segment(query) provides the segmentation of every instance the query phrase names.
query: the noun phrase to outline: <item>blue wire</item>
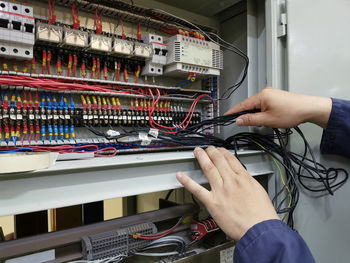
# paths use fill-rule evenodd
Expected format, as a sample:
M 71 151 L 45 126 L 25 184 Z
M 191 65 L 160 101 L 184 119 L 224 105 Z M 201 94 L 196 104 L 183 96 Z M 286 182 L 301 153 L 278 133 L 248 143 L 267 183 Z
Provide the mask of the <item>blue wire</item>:
M 25 152 L 30 151 L 28 152 L 33 152 L 35 151 L 31 148 L 25 147 L 24 148 L 20 148 L 11 150 L 0 151 L 0 155 L 2 153 L 12 153 L 21 152 Z
M 191 83 L 192 83 L 192 82 L 186 79 L 187 80 L 183 80 L 177 83 L 175 87 L 183 87 Z M 181 86 L 179 85 L 182 84 Z

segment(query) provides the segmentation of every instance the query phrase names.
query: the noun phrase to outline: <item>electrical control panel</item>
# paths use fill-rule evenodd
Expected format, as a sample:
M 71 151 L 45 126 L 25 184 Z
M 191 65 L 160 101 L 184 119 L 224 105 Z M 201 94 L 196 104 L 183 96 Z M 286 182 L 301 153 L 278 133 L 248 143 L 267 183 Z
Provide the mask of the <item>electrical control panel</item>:
M 190 36 L 169 35 L 162 32 L 157 24 L 144 24 L 143 20 L 135 19 L 133 12 L 123 11 L 124 24 L 119 16 L 110 16 L 111 20 L 107 26 L 102 21 L 104 7 L 95 8 L 84 5 L 62 6 L 72 17 L 61 16 L 57 22 L 54 7 L 50 1 L 46 16 L 35 16 L 36 1 L 30 3 L 35 7 L 0 1 L 0 56 L 1 60 L 0 67 L 0 150 L 21 150 L 70 152 L 93 151 L 96 156 L 114 156 L 116 152 L 152 151 L 166 149 L 180 149 L 187 146 L 173 138 L 174 134 L 195 126 L 207 119 L 214 117 L 214 103 L 217 80 L 212 78 L 220 68 L 220 49 L 214 44 L 204 39 L 198 40 L 195 32 Z M 80 23 L 85 17 L 79 17 L 79 7 L 94 16 L 93 25 Z M 177 70 L 183 75 L 171 75 L 171 67 L 180 65 L 188 67 L 184 70 Z M 211 125 L 204 129 L 208 135 L 213 134 L 214 129 Z M 182 52 L 179 59 L 173 55 L 178 52 L 178 41 Z M 196 76 L 202 76 L 207 79 L 197 81 Z

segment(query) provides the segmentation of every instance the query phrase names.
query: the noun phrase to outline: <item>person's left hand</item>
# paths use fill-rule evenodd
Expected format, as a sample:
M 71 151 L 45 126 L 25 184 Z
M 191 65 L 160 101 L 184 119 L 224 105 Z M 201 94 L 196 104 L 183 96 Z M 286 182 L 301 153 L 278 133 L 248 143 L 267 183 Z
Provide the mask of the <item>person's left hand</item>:
M 249 228 L 260 222 L 271 219 L 279 219 L 269 197 L 263 188 L 244 168 L 233 154 L 223 148 L 217 148 L 210 146 L 205 151 L 200 148 L 195 148 L 194 153 L 200 165 L 210 184 L 211 190 L 209 191 L 194 181 L 182 172 L 178 172 L 176 176 L 179 181 L 183 186 L 197 197 L 206 207 L 208 211 L 219 226 L 228 236 L 237 241 L 239 241 Z

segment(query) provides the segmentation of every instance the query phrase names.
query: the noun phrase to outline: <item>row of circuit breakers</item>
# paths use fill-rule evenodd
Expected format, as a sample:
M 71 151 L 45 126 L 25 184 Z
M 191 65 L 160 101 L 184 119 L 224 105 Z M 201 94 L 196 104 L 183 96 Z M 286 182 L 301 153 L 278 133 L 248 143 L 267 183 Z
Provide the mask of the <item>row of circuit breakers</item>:
M 149 112 L 151 109 L 151 101 L 144 99 L 136 99 L 121 98 L 114 96 L 106 96 L 79 94 L 72 94 L 30 91 L 30 90 L 18 92 L 14 91 L 10 93 L 1 93 L 0 110 L 0 144 L 5 145 L 17 145 L 48 144 L 57 143 L 61 144 L 72 143 L 76 143 L 76 127 L 95 127 L 99 128 L 108 127 L 149 127 Z M 186 118 L 186 113 L 181 105 L 171 105 L 170 101 L 162 100 L 155 105 L 155 110 L 152 116 L 153 120 L 162 125 L 173 126 L 178 125 Z M 198 124 L 201 120 L 201 114 L 198 112 L 194 112 L 190 125 Z M 1 138 L 1 127 L 5 138 Z
M 27 60 L 33 58 L 33 48 L 35 43 L 49 43 L 58 47 L 65 47 L 78 48 L 82 50 L 99 52 L 106 55 L 129 57 L 138 57 L 146 60 L 146 64 L 142 71 L 142 75 L 151 76 L 165 75 L 176 76 L 180 74 L 192 72 L 198 75 L 220 75 L 220 71 L 223 67 L 223 53 L 217 44 L 198 38 L 181 35 L 175 35 L 164 41 L 162 36 L 151 34 L 146 34 L 141 38 L 125 38 L 125 35 L 108 34 L 104 32 L 96 35 L 95 31 L 84 28 L 73 29 L 71 25 L 60 23 L 52 23 L 52 24 L 36 21 L 33 12 L 33 8 L 28 6 L 0 1 L 0 54 L 1 56 Z

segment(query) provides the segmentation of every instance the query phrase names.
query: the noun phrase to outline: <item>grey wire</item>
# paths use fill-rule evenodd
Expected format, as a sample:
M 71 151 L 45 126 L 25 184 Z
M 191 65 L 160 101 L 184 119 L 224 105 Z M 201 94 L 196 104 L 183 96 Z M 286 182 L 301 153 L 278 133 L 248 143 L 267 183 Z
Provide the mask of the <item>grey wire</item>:
M 110 257 L 102 259 L 92 260 L 82 260 L 72 261 L 69 263 L 115 263 L 119 262 L 125 258 L 127 257 L 127 255 L 121 254 L 122 255 L 113 256 L 115 257 Z
M 167 236 L 162 238 L 154 240 L 149 244 L 145 247 L 133 253 L 133 254 L 137 255 L 153 257 L 161 257 L 172 256 L 182 254 L 185 252 L 186 248 L 186 244 L 185 240 L 181 237 L 177 236 Z M 166 247 L 167 246 L 177 246 L 176 250 L 174 251 L 160 253 L 156 252 L 145 252 L 145 251 L 156 248 Z

